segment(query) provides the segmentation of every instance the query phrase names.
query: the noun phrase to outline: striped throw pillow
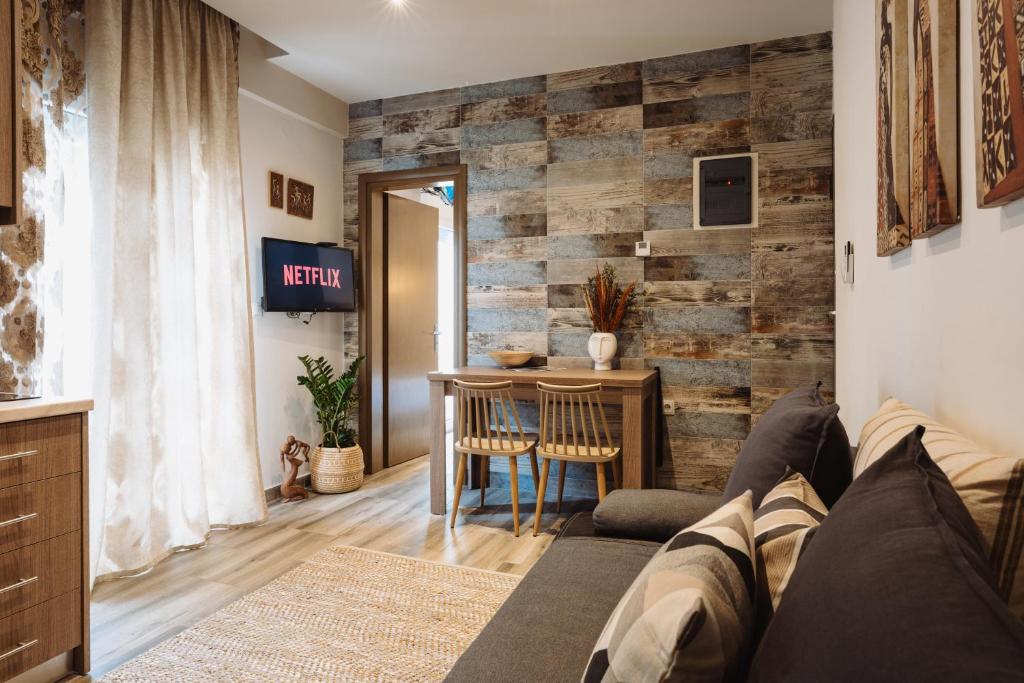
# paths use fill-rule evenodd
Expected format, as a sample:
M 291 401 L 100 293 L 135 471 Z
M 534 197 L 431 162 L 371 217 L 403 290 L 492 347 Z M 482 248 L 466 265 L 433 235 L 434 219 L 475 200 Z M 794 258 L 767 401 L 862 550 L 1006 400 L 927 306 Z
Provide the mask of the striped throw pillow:
M 753 629 L 755 580 L 752 493 L 748 491 L 673 537 L 651 559 L 621 599 L 598 640 L 582 680 L 586 683 L 600 681 L 607 683 L 676 680 L 732 680 L 742 672 L 743 657 Z
M 754 526 L 758 583 L 757 592 L 757 617 L 759 631 L 763 631 L 778 605 L 800 558 L 828 510 L 809 483 L 800 473 L 789 471 L 783 479 L 766 495 L 754 516 Z
M 985 541 L 999 592 L 1017 616 L 1024 618 L 1024 458 L 1004 456 L 990 453 L 965 437 L 905 403 L 889 398 L 865 425 L 859 438 L 859 447 L 854 464 L 854 477 L 858 476 L 918 425 L 925 426 L 922 442 L 933 461 L 942 469 L 965 504 Z

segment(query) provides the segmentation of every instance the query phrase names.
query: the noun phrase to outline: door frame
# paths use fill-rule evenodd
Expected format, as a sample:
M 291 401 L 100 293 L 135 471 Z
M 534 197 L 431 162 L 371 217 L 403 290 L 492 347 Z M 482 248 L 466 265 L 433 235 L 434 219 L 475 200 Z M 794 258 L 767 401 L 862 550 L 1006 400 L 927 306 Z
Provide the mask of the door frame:
M 382 209 L 384 192 L 420 188 L 441 182 L 454 182 L 453 226 L 455 277 L 455 357 L 457 365 L 465 365 L 467 357 L 466 330 L 466 246 L 468 199 L 468 172 L 465 164 L 359 174 L 358 198 L 359 231 L 358 248 L 359 287 L 357 296 L 359 353 L 366 357 L 359 375 L 359 440 L 364 453 L 365 469 L 369 474 L 384 469 L 388 435 L 387 394 L 387 359 L 386 224 Z M 376 282 L 381 289 L 377 296 L 373 293 Z

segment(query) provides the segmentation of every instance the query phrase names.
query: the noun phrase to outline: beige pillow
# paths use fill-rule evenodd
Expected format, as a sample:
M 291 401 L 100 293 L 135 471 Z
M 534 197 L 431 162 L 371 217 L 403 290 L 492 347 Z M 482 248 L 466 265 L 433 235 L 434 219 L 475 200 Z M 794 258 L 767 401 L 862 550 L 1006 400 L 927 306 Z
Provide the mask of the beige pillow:
M 999 591 L 1014 613 L 1024 619 L 1024 458 L 998 455 L 988 452 L 970 440 L 908 405 L 890 397 L 865 425 L 861 433 L 853 470 L 854 479 L 918 425 L 926 427 L 922 441 L 929 455 L 944 472 L 962 499 L 984 538 Z
M 828 511 L 808 481 L 800 473 L 788 471 L 786 476 L 767 494 L 754 514 L 754 527 L 757 569 L 757 618 L 759 630 L 763 630 L 778 607 L 779 603 L 800 558 Z
M 642 683 L 648 681 L 709 681 L 738 680 L 743 669 L 743 657 L 753 629 L 755 580 L 752 495 L 749 490 L 695 524 L 677 533 L 654 555 L 619 602 L 598 639 L 581 683 Z

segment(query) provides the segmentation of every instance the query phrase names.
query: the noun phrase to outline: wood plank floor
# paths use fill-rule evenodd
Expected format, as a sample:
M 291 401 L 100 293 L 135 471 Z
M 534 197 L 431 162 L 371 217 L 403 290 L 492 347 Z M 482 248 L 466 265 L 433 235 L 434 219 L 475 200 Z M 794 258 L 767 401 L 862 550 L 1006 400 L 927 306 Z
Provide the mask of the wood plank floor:
M 554 513 L 553 495 L 549 495 L 543 519 L 544 534 L 532 537 L 534 491 L 520 491 L 521 537 L 513 537 L 510 496 L 506 490 L 488 489 L 485 508 L 477 508 L 479 492 L 465 490 L 456 529 L 449 529 L 447 518 L 429 515 L 428 464 L 424 457 L 370 476 L 360 490 L 348 494 L 315 496 L 304 502 L 273 504 L 268 521 L 259 527 L 215 532 L 205 548 L 175 554 L 146 575 L 98 584 L 92 602 L 92 636 L 93 676 L 98 676 L 181 631 L 233 601 L 267 583 L 327 546 L 350 545 L 447 563 L 520 574 L 525 573 L 549 546 L 556 531 L 574 511 L 592 508 L 596 501 L 567 499 L 560 514 Z

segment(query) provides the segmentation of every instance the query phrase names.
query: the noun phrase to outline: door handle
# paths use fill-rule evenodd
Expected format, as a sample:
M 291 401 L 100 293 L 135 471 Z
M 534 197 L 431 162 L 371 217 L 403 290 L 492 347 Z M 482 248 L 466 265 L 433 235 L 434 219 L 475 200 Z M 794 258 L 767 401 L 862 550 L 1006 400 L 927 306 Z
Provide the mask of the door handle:
M 439 342 L 438 340 L 442 333 L 435 325 L 434 331 L 432 332 L 433 338 L 433 342 L 434 352 L 437 352 L 439 349 Z

